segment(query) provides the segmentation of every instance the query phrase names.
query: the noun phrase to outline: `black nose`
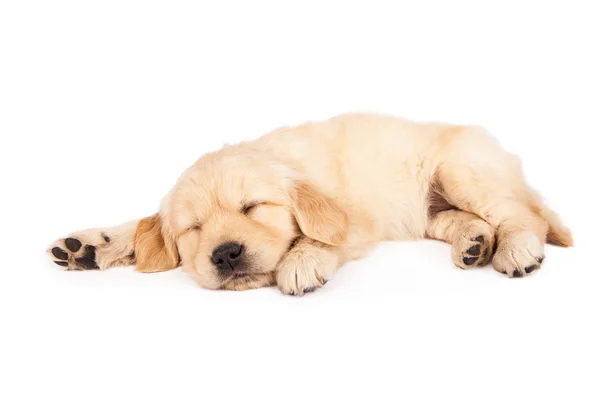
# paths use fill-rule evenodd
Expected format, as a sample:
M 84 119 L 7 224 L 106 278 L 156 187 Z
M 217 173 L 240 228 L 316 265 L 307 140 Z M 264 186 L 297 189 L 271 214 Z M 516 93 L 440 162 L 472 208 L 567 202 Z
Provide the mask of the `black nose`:
M 235 242 L 227 242 L 220 245 L 213 251 L 212 258 L 213 263 L 220 269 L 229 269 L 233 270 L 239 265 L 243 255 L 244 250 L 243 246 L 239 243 Z

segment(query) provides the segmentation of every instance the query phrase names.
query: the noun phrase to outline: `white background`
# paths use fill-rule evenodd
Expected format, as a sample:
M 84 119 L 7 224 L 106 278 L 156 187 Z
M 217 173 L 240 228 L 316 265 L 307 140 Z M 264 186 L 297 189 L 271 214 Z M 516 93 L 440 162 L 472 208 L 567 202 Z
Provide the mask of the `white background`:
M 204 1 L 49 1 L 5 0 L 0 3 L 0 112 L 2 195 L 0 303 L 0 398 L 8 399 L 332 398 L 442 398 L 481 399 L 598 398 L 600 273 L 597 251 L 599 95 L 598 14 L 593 1 L 362 2 Z M 122 267 L 104 272 L 63 272 L 43 254 L 49 242 L 74 230 L 111 225 L 152 214 L 180 173 L 204 153 L 222 145 L 256 137 L 279 126 L 328 117 L 346 111 L 378 111 L 418 120 L 484 124 L 509 150 L 522 156 L 527 177 L 573 230 L 577 247 L 565 250 L 548 246 L 545 267 L 525 279 L 509 279 L 489 268 L 463 272 L 451 264 L 449 245 L 433 242 L 384 244 L 365 260 L 345 265 L 324 289 L 299 299 L 281 295 L 275 288 L 238 293 L 200 290 L 181 270 L 147 276 Z

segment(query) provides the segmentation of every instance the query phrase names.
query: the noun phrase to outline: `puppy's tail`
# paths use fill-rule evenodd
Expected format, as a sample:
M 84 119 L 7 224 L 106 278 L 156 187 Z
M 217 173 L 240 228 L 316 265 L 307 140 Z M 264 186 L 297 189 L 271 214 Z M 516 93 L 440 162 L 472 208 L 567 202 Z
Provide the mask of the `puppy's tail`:
M 544 207 L 540 213 L 543 218 L 548 222 L 549 226 L 546 241 L 550 244 L 563 247 L 570 247 L 574 245 L 571 231 L 564 224 L 561 220 L 558 214 L 546 207 Z
M 530 187 L 528 195 L 528 202 L 532 211 L 548 222 L 548 230 L 546 236 L 546 242 L 550 244 L 562 247 L 570 247 L 574 245 L 571 231 L 565 225 L 561 220 L 557 213 L 547 207 L 539 193 Z

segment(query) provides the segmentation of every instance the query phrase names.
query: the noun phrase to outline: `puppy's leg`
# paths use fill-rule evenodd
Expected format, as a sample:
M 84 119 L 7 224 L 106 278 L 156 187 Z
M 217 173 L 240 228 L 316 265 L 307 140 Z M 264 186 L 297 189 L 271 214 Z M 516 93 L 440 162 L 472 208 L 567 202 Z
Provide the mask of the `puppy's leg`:
M 48 247 L 48 253 L 56 264 L 71 270 L 105 269 L 117 265 L 131 265 L 135 263 L 135 255 L 134 246 L 136 231 L 139 221 L 133 221 L 115 227 L 103 229 L 91 229 L 78 231 L 56 241 Z
M 443 241 L 452 245 L 452 261 L 459 267 L 463 269 L 467 269 L 474 266 L 480 266 L 487 265 L 493 253 L 493 249 L 495 242 L 495 231 L 493 227 L 477 216 L 471 213 L 459 210 L 446 210 L 438 213 L 430 219 L 427 228 L 427 236 L 431 238 Z
M 55 263 L 68 269 L 105 269 L 112 266 L 136 264 L 136 270 L 140 272 L 160 272 L 176 268 L 181 263 L 174 237 L 162 221 L 162 216 L 158 213 L 148 217 L 110 228 L 82 230 L 74 233 L 53 243 L 48 249 L 49 254 Z
M 451 168 L 443 174 L 442 182 L 450 203 L 460 208 L 476 214 L 496 229 L 498 245 L 492 263 L 496 270 L 507 274 L 511 277 L 519 277 L 529 273 L 540 266 L 544 258 L 544 249 L 543 245 L 548 231 L 548 223 L 541 217 L 531 210 L 525 201 L 514 197 L 510 192 L 510 186 L 505 182 L 496 179 L 492 176 L 480 177 L 478 173 L 470 169 Z
M 531 272 L 540 266 L 544 258 L 544 244 L 547 238 L 560 238 L 556 243 L 569 246 L 571 242 L 570 232 L 556 218 L 549 220 L 546 215 L 555 215 L 549 211 L 525 181 L 519 161 L 516 157 L 502 149 L 496 141 L 482 130 L 474 128 L 466 128 L 459 134 L 454 136 L 445 151 L 444 160 L 438 168 L 432 182 L 432 187 L 452 205 L 460 209 L 476 214 L 496 229 L 498 245 L 492 261 L 495 269 L 512 277 L 519 277 Z
M 279 288 L 284 294 L 301 295 L 323 286 L 331 277 L 341 262 L 339 256 L 335 248 L 313 240 L 303 236 L 282 259 L 277 267 L 276 276 L 276 281 Z

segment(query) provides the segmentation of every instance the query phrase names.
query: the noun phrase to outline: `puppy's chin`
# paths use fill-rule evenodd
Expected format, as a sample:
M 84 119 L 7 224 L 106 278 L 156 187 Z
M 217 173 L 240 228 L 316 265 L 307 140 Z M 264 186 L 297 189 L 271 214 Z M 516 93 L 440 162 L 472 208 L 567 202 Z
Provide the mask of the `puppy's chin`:
M 266 273 L 245 274 L 239 275 L 235 275 L 228 279 L 226 283 L 222 287 L 222 289 L 239 291 L 258 288 L 263 287 L 271 286 L 275 285 L 275 272 L 268 272 Z

